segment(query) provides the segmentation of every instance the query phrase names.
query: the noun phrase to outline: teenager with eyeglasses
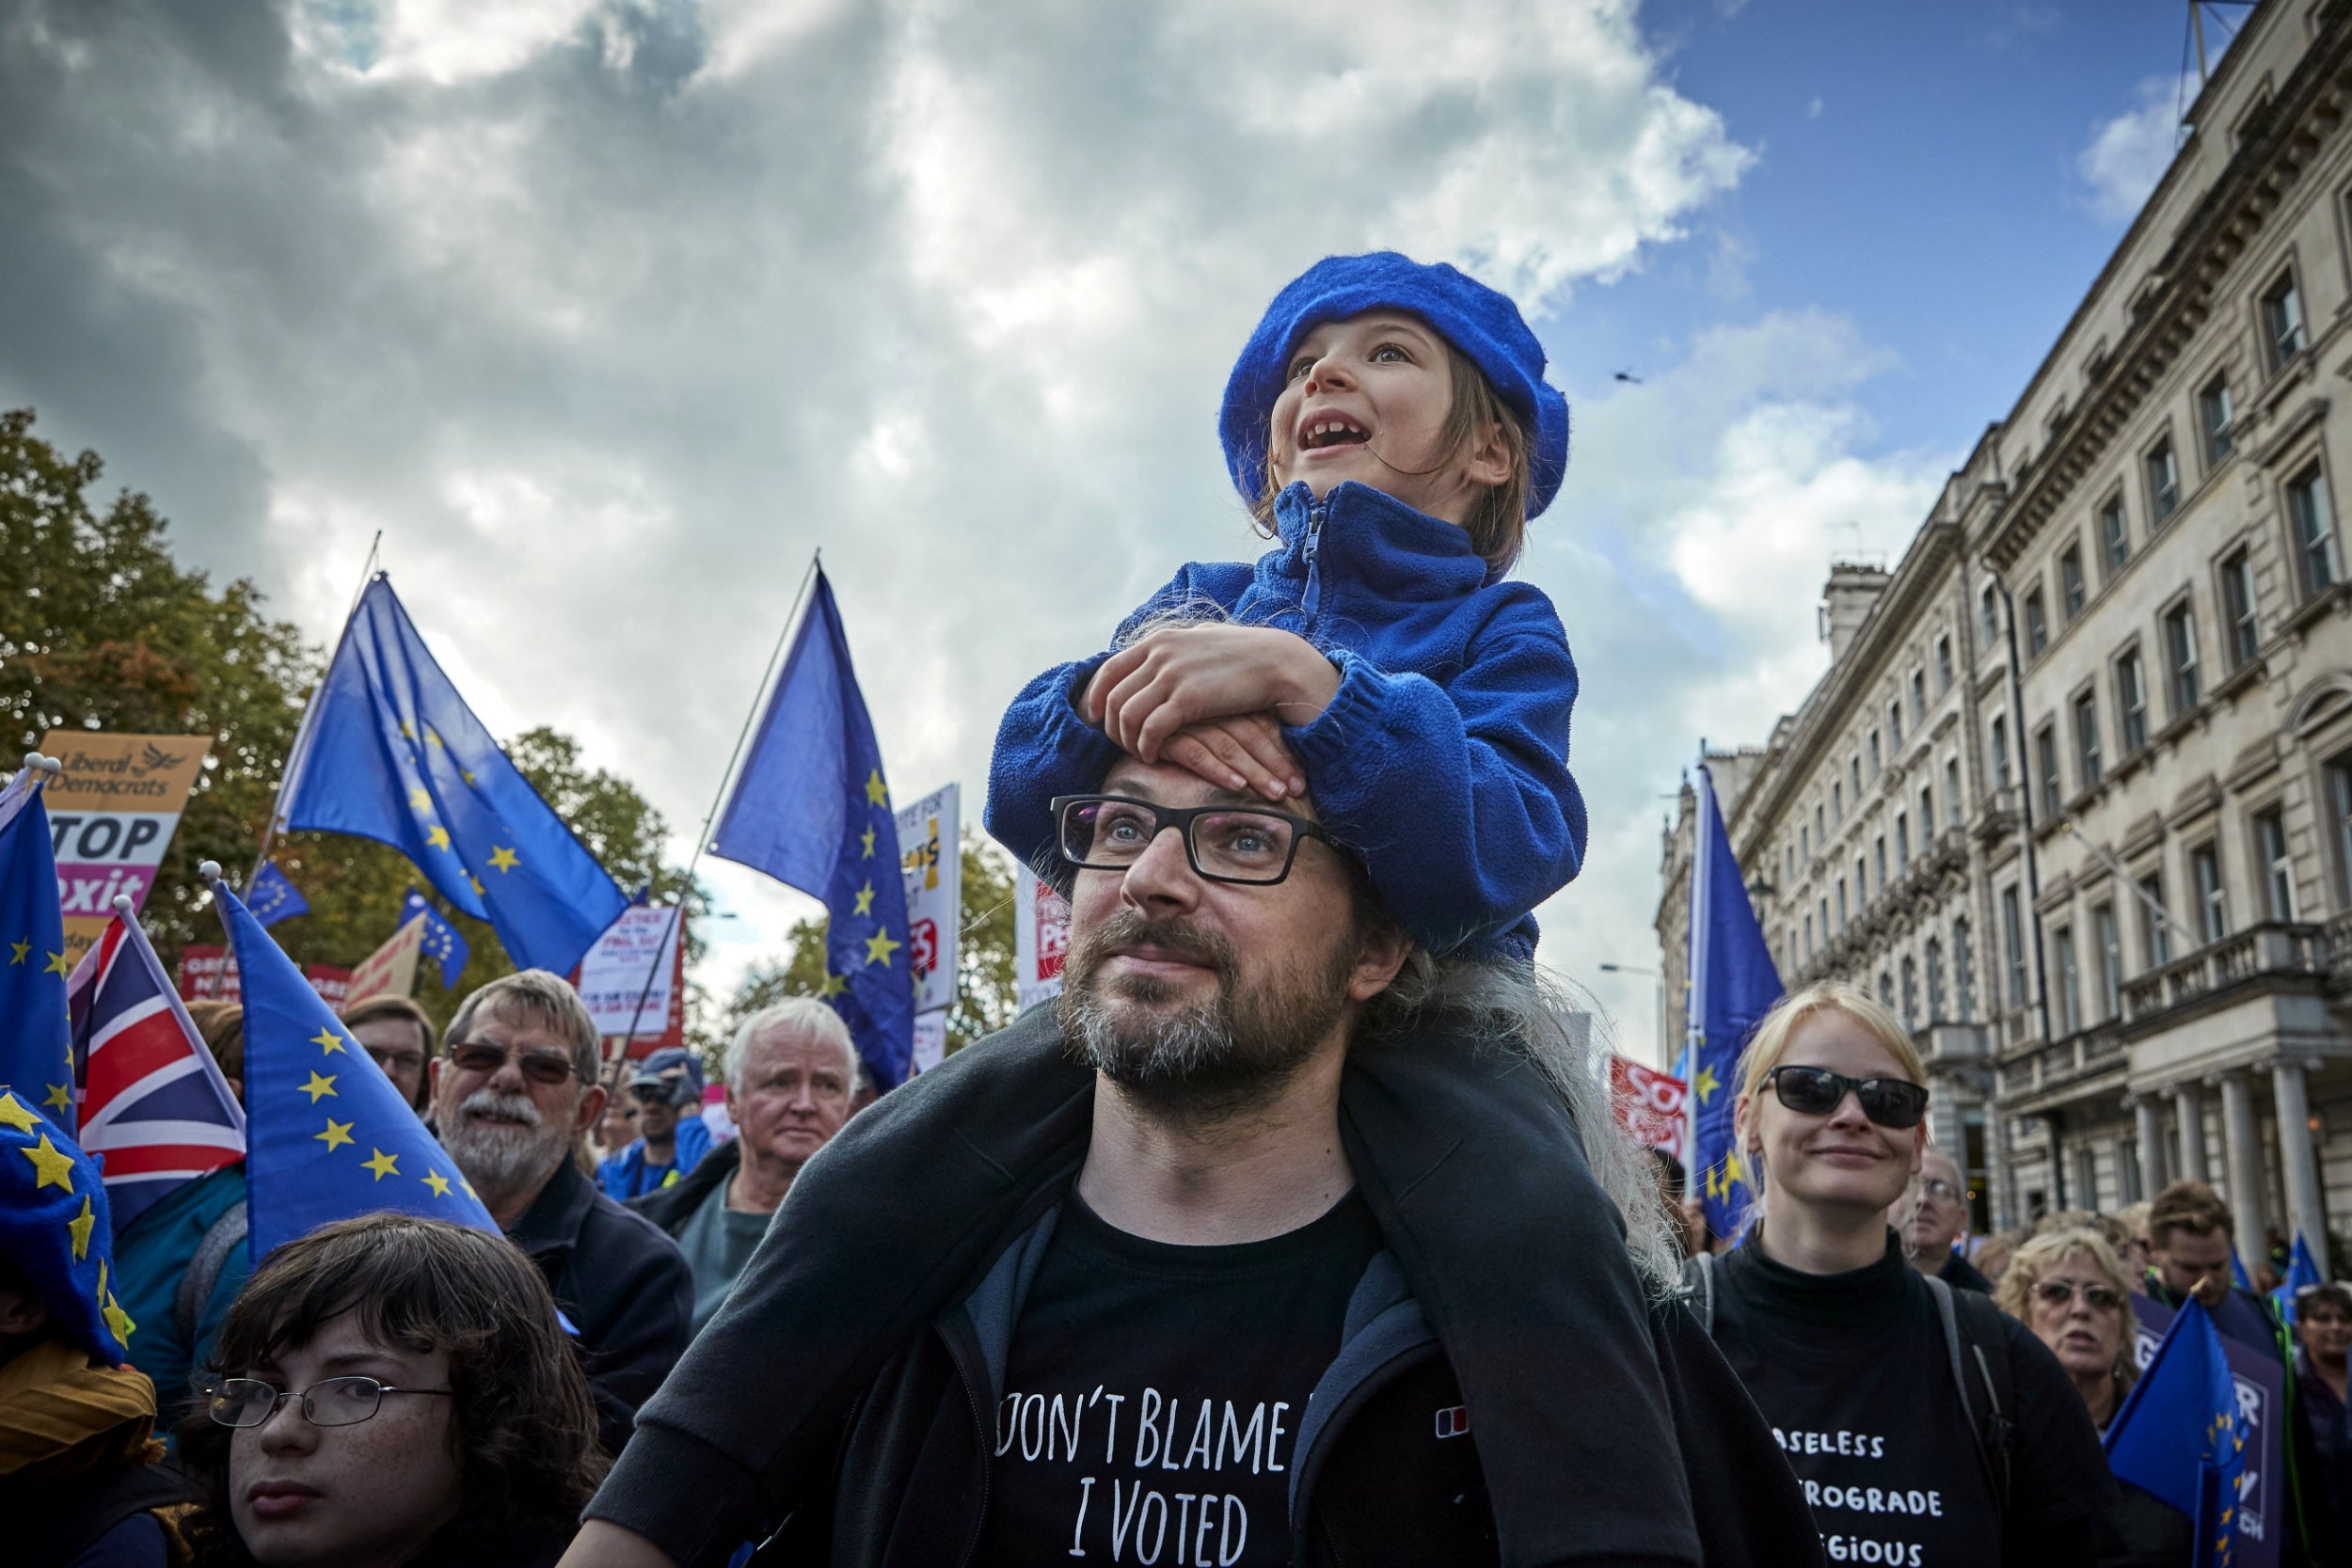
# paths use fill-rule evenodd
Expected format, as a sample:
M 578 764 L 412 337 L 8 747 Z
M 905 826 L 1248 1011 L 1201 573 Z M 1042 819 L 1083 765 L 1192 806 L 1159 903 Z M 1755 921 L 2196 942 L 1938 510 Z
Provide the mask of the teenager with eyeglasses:
M 2024 1324 L 1997 1311 L 1987 1298 L 1913 1269 L 1886 1215 L 1920 1170 L 1928 1145 L 1926 1073 L 1906 1032 L 1888 1010 L 1855 987 L 1830 981 L 1791 993 L 1765 1017 L 1746 1051 L 1734 1111 L 1739 1155 L 1758 1196 L 1741 1243 L 1724 1256 L 1692 1260 L 1692 1301 L 1766 1417 L 1805 1489 L 1831 1560 L 1917 1565 L 2082 1565 L 2093 1560 L 2093 1526 L 2113 1485 L 2091 1424 L 2059 1364 Z
M 528 1568 L 553 1562 L 574 1533 L 576 1515 L 605 1469 L 589 1389 L 539 1272 L 511 1244 L 493 1234 L 411 1216 L 381 1214 L 337 1223 L 277 1249 L 253 1276 L 226 1319 L 208 1380 L 209 1400 L 180 1427 L 181 1454 L 203 1499 L 182 1526 L 201 1568 Z

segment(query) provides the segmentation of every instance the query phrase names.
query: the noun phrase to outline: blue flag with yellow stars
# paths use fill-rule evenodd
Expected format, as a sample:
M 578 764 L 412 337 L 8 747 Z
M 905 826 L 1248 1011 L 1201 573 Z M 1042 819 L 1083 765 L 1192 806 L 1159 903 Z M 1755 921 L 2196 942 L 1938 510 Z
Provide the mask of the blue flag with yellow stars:
M 378 573 L 354 611 L 289 760 L 278 805 L 281 828 L 342 832 L 376 839 L 403 852 L 459 911 L 489 922 L 516 965 L 569 973 L 627 904 L 622 892 L 475 718 L 422 642 L 385 577 Z
M 9 1087 L 71 1136 L 78 1128 L 68 1000 L 69 970 L 52 836 L 41 791 L 46 775 L 29 763 L 0 789 L 0 1086 Z
M 461 1172 L 396 1088 L 232 892 L 216 880 L 212 888 L 237 960 L 244 1012 L 249 1255 L 256 1268 L 273 1248 L 334 1221 L 387 1210 L 450 1221 L 495 1232 L 498 1228 Z
M 421 913 L 426 918 L 421 941 L 421 953 L 437 960 L 444 989 L 452 988 L 469 959 L 469 944 L 452 924 L 445 920 L 421 893 L 412 887 L 407 891 L 397 921 L 396 929 Z
M 1691 1066 L 1687 1100 L 1692 1120 L 1688 1171 L 1711 1232 L 1718 1237 L 1737 1234 L 1757 1190 L 1756 1180 L 1739 1148 L 1732 1120 L 1741 1053 L 1762 1018 L 1784 990 L 1733 852 L 1707 768 L 1699 768 L 1696 823 L 1689 899 L 1688 1050 Z
M 912 1058 L 914 982 L 905 948 L 908 934 L 895 821 L 878 748 L 829 581 L 819 568 L 807 612 L 716 832 L 711 852 L 763 871 L 824 901 L 829 914 L 824 996 L 841 1012 L 880 1089 L 893 1088 L 906 1078 Z
M 307 912 L 310 907 L 297 889 L 275 863 L 264 863 L 246 893 L 246 902 L 259 922 L 265 927 Z
M 2248 1436 L 2220 1337 L 2202 1307 L 2192 1297 L 2182 1306 L 2148 1365 L 2119 1408 L 2103 1439 L 2114 1478 L 2138 1487 L 2196 1521 L 2195 1561 L 2201 1568 L 2220 1568 L 2230 1562 L 2239 1528 L 2236 1513 Z
M 112 1227 L 105 1191 L 96 1165 L 63 1128 L 40 1114 L 13 1092 L 0 1089 L 0 1250 L 27 1278 L 56 1324 L 72 1343 L 114 1365 L 120 1365 L 135 1325 L 113 1291 Z

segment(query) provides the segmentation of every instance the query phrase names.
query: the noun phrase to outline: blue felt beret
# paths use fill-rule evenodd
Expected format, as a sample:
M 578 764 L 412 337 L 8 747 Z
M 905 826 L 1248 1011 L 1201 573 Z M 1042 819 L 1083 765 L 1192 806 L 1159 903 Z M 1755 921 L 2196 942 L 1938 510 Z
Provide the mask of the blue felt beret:
M 24 1273 L 49 1309 L 52 1323 L 72 1342 L 117 1366 L 121 1364 L 134 1324 L 115 1298 L 111 1246 L 112 1227 L 106 1195 L 97 1166 L 72 1137 L 16 1095 L 0 1088 L 0 1250 Z
M 1287 363 L 1297 341 L 1315 326 L 1378 309 L 1406 310 L 1426 321 L 1485 372 L 1531 435 L 1527 514 L 1532 519 L 1549 507 L 1564 475 L 1569 445 L 1569 410 L 1564 395 L 1545 381 L 1546 354 L 1510 299 L 1447 264 L 1423 265 L 1393 251 L 1324 259 L 1283 289 L 1275 298 L 1232 368 L 1219 418 L 1221 441 L 1233 482 L 1245 499 L 1255 502 L 1263 486 L 1271 414 L 1286 381 Z

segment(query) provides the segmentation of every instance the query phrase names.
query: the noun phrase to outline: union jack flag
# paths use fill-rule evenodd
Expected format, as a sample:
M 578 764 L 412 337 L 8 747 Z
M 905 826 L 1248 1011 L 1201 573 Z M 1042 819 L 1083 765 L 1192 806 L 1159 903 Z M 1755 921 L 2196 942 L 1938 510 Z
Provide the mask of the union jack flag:
M 83 1071 L 81 1142 L 88 1152 L 99 1157 L 116 1233 L 121 1234 L 137 1215 L 182 1185 L 246 1156 L 244 1110 L 203 1043 L 137 922 L 119 912 L 77 968 L 69 986 L 74 1055 Z

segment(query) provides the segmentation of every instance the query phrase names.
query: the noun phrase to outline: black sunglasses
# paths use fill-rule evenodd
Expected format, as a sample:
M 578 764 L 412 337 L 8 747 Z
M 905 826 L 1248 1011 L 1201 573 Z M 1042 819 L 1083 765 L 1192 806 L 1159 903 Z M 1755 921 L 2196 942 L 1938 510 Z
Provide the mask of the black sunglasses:
M 1782 1106 L 1804 1115 L 1823 1116 L 1833 1114 L 1850 1091 L 1855 1095 L 1866 1118 L 1877 1125 L 1893 1130 L 1907 1130 L 1918 1126 L 1924 1116 L 1930 1094 L 1925 1086 L 1898 1078 L 1857 1079 L 1819 1068 L 1783 1064 L 1766 1074 Z

